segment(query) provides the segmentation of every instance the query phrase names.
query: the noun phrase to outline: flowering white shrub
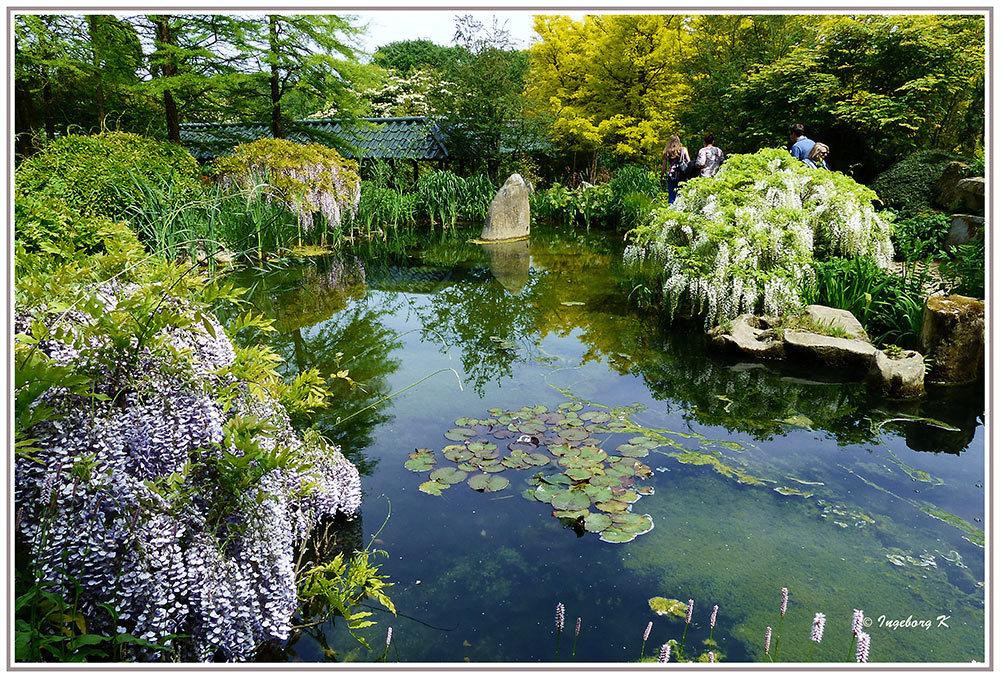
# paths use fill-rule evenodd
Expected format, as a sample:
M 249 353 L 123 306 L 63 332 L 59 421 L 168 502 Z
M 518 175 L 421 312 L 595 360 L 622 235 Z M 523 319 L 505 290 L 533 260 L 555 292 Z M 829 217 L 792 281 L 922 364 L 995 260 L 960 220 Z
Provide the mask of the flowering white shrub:
M 211 316 L 198 314 L 184 302 L 138 285 L 105 285 L 76 310 L 60 314 L 44 309 L 19 310 L 14 317 L 18 341 L 15 360 L 37 350 L 49 364 L 66 365 L 90 381 L 89 393 L 56 385 L 44 391 L 31 406 L 51 408 L 54 414 L 28 429 L 32 448 L 15 459 L 16 526 L 34 564 L 38 582 L 65 600 L 74 602 L 90 633 L 107 637 L 126 633 L 142 641 L 168 647 L 169 652 L 127 643 L 127 658 L 147 661 L 167 658 L 194 661 L 250 659 L 260 642 L 289 637 L 291 617 L 297 608 L 294 550 L 326 516 L 357 513 L 362 498 L 358 471 L 340 452 L 316 436 L 297 437 L 282 406 L 260 389 L 234 378 L 229 368 L 238 357 L 223 330 Z M 162 322 L 147 340 L 125 328 L 115 336 L 117 314 L 152 305 Z
M 687 301 L 695 311 L 704 313 L 707 326 L 749 311 L 777 315 L 801 305 L 804 287 L 814 283 L 813 257 L 870 257 L 885 268 L 892 259 L 891 223 L 871 206 L 875 193 L 841 173 L 811 169 L 782 149 L 766 149 L 756 153 L 730 156 L 714 178 L 695 178 L 683 184 L 674 205 L 657 209 L 650 224 L 631 231 L 632 243 L 624 251 L 628 263 L 651 262 L 662 267 L 663 292 L 672 318 L 680 304 Z

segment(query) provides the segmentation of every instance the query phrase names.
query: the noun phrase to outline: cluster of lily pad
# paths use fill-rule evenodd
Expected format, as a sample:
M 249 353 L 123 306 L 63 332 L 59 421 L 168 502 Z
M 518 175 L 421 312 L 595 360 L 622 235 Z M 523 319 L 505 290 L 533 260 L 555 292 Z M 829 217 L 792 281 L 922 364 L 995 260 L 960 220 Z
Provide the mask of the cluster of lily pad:
M 488 419 L 460 418 L 443 436 L 452 443 L 444 447 L 440 454 L 453 465 L 439 465 L 435 452 L 429 448 L 416 449 L 403 464 L 413 472 L 429 472 L 429 479 L 418 487 L 422 492 L 437 496 L 453 485 L 465 482 L 474 490 L 485 492 L 501 491 L 510 485 L 504 471 L 540 469 L 529 481 L 523 497 L 552 505 L 552 515 L 564 521 L 579 533 L 597 533 L 603 541 L 618 543 L 628 542 L 654 528 L 651 516 L 632 513 L 631 506 L 643 496 L 653 494 L 653 488 L 640 482 L 653 476 L 651 468 L 638 460 L 662 444 L 644 435 L 633 436 L 617 447 L 612 455 L 603 449 L 604 442 L 596 436 L 628 433 L 631 427 L 607 411 L 585 410 L 583 404 L 570 400 L 551 410 L 545 405 L 526 406 L 518 410 L 490 409 Z M 545 472 L 551 466 L 558 467 L 557 472 Z

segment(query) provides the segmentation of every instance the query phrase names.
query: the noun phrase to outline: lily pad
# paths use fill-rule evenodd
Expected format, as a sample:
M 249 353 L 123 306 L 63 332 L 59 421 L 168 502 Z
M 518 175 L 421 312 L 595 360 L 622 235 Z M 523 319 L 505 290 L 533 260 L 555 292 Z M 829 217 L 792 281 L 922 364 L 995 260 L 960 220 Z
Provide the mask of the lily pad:
M 633 533 L 627 532 L 613 526 L 600 532 L 600 540 L 611 543 L 626 543 L 631 541 L 637 536 Z
M 569 485 L 573 483 L 570 478 L 564 474 L 554 474 L 542 477 L 541 479 L 546 483 L 554 485 Z
M 495 492 L 505 489 L 509 484 L 508 479 L 502 476 L 482 474 L 469 476 L 468 483 L 472 489 L 483 492 Z
M 432 471 L 429 476 L 432 481 L 436 481 L 440 483 L 453 484 L 459 483 L 466 479 L 468 473 L 456 467 L 442 467 Z
M 467 461 L 456 464 L 460 470 L 468 472 L 474 472 L 479 471 L 479 466 L 468 461 Z
M 497 445 L 493 443 L 484 441 L 469 442 L 466 447 L 471 452 L 478 454 L 484 451 L 497 450 Z
M 573 412 L 583 409 L 583 404 L 576 402 L 564 402 L 559 405 L 557 409 L 561 410 Z
M 570 468 L 564 473 L 569 477 L 575 481 L 581 481 L 589 479 L 593 474 L 589 469 L 583 468 Z
M 448 445 L 443 450 L 443 456 L 450 461 L 457 463 L 467 461 L 473 457 L 473 453 L 468 450 L 464 445 Z
M 621 456 L 633 458 L 648 456 L 649 450 L 647 447 L 630 444 L 624 444 L 615 449 Z
M 591 500 L 584 492 L 577 490 L 566 490 L 555 495 L 552 499 L 551 503 L 553 507 L 558 510 L 578 510 L 587 508 L 591 505 Z
M 609 413 L 601 411 L 588 411 L 580 414 L 579 418 L 584 421 L 588 421 L 597 424 L 609 422 L 612 418 Z
M 605 502 L 595 503 L 595 507 L 600 510 L 605 512 L 612 513 L 622 512 L 627 510 L 629 505 L 627 503 L 615 500 L 610 500 Z
M 531 420 L 533 421 L 523 422 L 518 426 L 518 430 L 523 434 L 528 434 L 530 435 L 542 433 L 547 429 L 547 425 L 542 422 Z
M 423 483 L 418 486 L 419 490 L 425 493 L 436 496 L 441 496 L 442 490 L 449 488 L 451 484 L 442 483 L 432 480 Z
M 479 423 L 478 419 L 473 419 L 466 417 L 461 417 L 454 422 L 457 427 L 461 427 L 465 428 Z
M 404 467 L 415 472 L 424 472 L 429 470 L 434 467 L 437 463 L 431 450 L 426 449 L 419 449 L 414 452 L 409 454 L 409 459 L 404 462 Z
M 608 488 L 618 485 L 620 481 L 618 477 L 607 475 L 596 475 L 591 478 L 589 484 L 590 486 Z
M 585 429 L 577 428 L 571 428 L 561 431 L 560 436 L 564 439 L 571 442 L 576 441 L 581 441 L 586 439 L 589 437 L 589 433 Z
M 612 523 L 610 516 L 604 513 L 591 513 L 584 518 L 584 528 L 586 531 L 595 533 L 604 531 L 610 527 Z
M 590 512 L 586 509 L 579 510 L 555 510 L 551 513 L 555 518 L 574 520 L 579 520 L 584 519 L 590 515 Z
M 629 443 L 636 446 L 645 447 L 648 449 L 654 449 L 660 446 L 660 443 L 646 436 L 637 436 L 629 439 Z
M 643 534 L 653 529 L 653 522 L 651 516 L 647 514 L 637 514 L 629 512 L 619 512 L 611 515 L 613 525 L 619 529 L 637 534 Z
M 543 466 L 549 463 L 552 460 L 547 456 L 540 453 L 532 453 L 525 456 L 526 462 L 534 466 Z
M 638 493 L 631 489 L 615 488 L 611 488 L 615 500 L 620 502 L 633 503 L 639 499 Z
M 609 487 L 602 487 L 587 483 L 583 489 L 595 504 L 610 501 L 613 499 L 613 493 Z
M 536 487 L 532 495 L 535 499 L 544 503 L 550 503 L 554 497 L 564 491 L 564 488 L 557 486 L 545 484 L 544 483 Z
M 652 611 L 659 615 L 665 615 L 674 616 L 682 619 L 686 618 L 688 605 L 685 603 L 675 599 L 669 599 L 661 597 L 654 597 L 649 599 L 648 603 Z
M 520 435 L 515 431 L 513 431 L 507 428 L 499 428 L 492 432 L 493 436 L 498 439 L 505 439 L 514 438 Z
M 443 436 L 449 440 L 456 441 L 463 441 L 475 436 L 476 432 L 469 428 L 453 428 L 446 432 Z
M 479 469 L 485 473 L 500 473 L 508 469 L 501 462 L 494 460 L 488 462 L 479 464 Z
M 525 470 L 531 468 L 531 464 L 527 463 L 526 455 L 522 454 L 512 454 L 502 459 L 501 462 L 505 467 L 520 470 Z
M 635 488 L 635 490 L 639 495 L 644 496 L 648 496 L 653 495 L 655 491 L 653 487 L 649 486 L 639 487 Z
M 577 448 L 572 447 L 568 445 L 562 444 L 556 444 L 554 445 L 550 445 L 548 448 L 549 453 L 555 456 L 561 456 L 567 454 L 572 454 L 576 452 Z

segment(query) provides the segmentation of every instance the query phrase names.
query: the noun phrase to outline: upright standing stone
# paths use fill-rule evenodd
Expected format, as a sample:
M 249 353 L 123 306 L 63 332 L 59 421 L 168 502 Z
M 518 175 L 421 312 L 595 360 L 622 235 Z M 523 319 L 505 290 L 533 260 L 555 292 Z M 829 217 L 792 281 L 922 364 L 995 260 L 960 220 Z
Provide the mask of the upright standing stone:
M 529 187 L 519 174 L 512 174 L 500 189 L 492 200 L 480 239 L 486 241 L 510 240 L 529 237 L 530 231 Z
M 934 359 L 928 375 L 928 381 L 950 384 L 971 382 L 978 378 L 982 368 L 984 355 L 985 307 L 983 301 L 958 295 L 953 295 L 946 297 L 932 296 L 927 299 L 920 336 L 920 341 L 923 353 Z

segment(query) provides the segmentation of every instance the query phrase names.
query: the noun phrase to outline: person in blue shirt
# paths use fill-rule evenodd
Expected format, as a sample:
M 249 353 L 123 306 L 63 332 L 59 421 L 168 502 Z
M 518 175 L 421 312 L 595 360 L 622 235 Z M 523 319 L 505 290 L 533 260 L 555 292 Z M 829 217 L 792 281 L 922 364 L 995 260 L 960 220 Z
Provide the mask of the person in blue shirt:
M 792 145 L 790 151 L 791 155 L 801 161 L 805 161 L 809 156 L 809 154 L 815 142 L 805 136 L 804 127 L 801 123 L 795 123 L 789 129 L 789 135 Z

